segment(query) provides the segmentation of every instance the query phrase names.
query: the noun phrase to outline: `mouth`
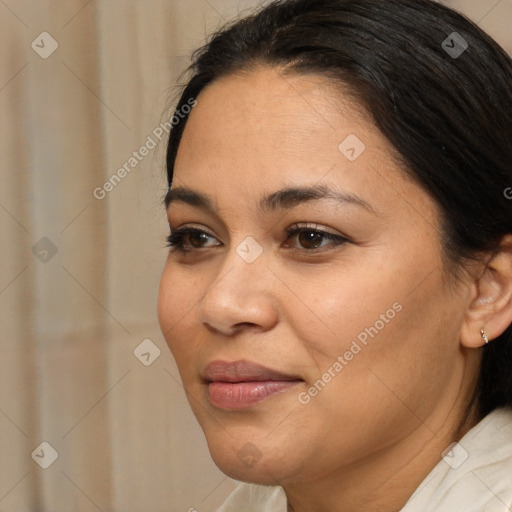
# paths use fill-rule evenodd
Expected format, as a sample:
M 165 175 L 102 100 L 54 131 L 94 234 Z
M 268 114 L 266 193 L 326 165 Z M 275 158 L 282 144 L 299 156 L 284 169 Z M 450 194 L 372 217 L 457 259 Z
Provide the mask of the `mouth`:
M 270 369 L 255 363 L 241 360 L 233 362 L 214 361 L 207 365 L 201 376 L 208 388 L 208 399 L 213 406 L 221 409 L 232 410 L 249 408 L 272 396 L 285 392 L 303 381 L 300 377 Z

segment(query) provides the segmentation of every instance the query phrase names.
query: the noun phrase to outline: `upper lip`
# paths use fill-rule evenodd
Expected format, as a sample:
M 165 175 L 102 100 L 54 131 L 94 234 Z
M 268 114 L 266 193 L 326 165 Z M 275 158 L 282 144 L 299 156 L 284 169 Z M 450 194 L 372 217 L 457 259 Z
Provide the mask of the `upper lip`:
M 264 381 L 270 380 L 283 381 L 303 380 L 296 376 L 276 371 L 252 362 L 242 360 L 231 362 L 216 360 L 208 364 L 202 372 L 202 377 L 205 381 L 212 382 L 217 381 L 234 383 L 239 382 Z

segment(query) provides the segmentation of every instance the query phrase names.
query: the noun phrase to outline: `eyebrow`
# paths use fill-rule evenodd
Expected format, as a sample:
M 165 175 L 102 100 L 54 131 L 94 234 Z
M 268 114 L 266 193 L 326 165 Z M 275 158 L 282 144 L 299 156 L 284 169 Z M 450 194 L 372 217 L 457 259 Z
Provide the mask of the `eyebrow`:
M 350 204 L 357 205 L 364 208 L 370 212 L 377 215 L 376 211 L 371 205 L 361 198 L 355 195 L 336 191 L 324 185 L 316 185 L 318 186 L 298 187 L 292 187 L 279 190 L 261 198 L 258 205 L 258 213 L 264 214 L 287 209 L 293 208 L 303 203 L 327 199 L 336 201 L 342 204 Z M 218 213 L 218 208 L 211 197 L 187 187 L 177 187 L 168 191 L 165 197 L 164 202 L 166 209 L 172 204 L 178 202 L 184 203 L 212 213 Z

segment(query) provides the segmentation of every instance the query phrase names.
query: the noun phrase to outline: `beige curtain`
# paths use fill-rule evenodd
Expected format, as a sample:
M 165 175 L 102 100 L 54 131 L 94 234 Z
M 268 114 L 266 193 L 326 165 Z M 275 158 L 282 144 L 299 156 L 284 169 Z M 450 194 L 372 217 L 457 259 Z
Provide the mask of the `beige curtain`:
M 188 407 L 173 360 L 160 333 L 156 318 L 156 294 L 165 254 L 166 225 L 161 200 L 165 190 L 164 168 L 166 108 L 175 94 L 173 84 L 188 62 L 189 52 L 203 42 L 205 34 L 258 1 L 231 0 L 0 0 L 0 262 L 0 510 L 7 512 L 158 512 L 213 512 L 234 486 L 211 462 L 203 436 Z M 512 0 L 461 0 L 450 2 L 477 21 L 511 51 Z

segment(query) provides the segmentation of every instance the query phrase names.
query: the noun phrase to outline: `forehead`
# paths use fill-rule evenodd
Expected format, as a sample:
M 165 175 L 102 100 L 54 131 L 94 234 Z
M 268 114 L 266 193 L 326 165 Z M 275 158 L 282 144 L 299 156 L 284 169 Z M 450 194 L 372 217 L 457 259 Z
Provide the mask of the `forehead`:
M 361 106 L 322 76 L 310 75 L 291 75 L 275 69 L 262 67 L 248 72 L 226 76 L 205 88 L 197 99 L 197 106 L 192 110 L 183 135 L 176 160 L 174 182 L 178 186 L 209 190 L 211 195 L 221 197 L 232 202 L 237 198 L 252 202 L 255 195 L 261 197 L 264 191 L 272 191 L 288 186 L 307 186 L 332 183 L 348 193 L 372 197 L 374 201 L 386 202 L 390 195 L 397 195 L 396 188 L 414 186 L 397 165 L 392 148 Z
M 259 67 L 254 70 L 229 75 L 217 80 L 205 88 L 198 97 L 198 105 L 190 116 L 186 130 L 205 139 L 221 143 L 221 147 L 249 142 L 246 137 L 251 137 L 255 143 L 264 141 L 284 151 L 295 142 L 301 141 L 300 147 L 314 145 L 322 142 L 326 144 L 332 143 L 328 135 L 334 135 L 334 143 L 338 137 L 336 133 L 344 130 L 367 131 L 373 124 L 363 108 L 351 97 L 343 93 L 341 88 L 322 76 L 310 74 L 304 75 L 286 73 L 282 70 L 268 67 Z M 228 135 L 237 136 L 230 141 Z

